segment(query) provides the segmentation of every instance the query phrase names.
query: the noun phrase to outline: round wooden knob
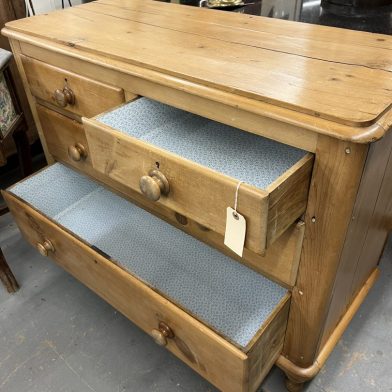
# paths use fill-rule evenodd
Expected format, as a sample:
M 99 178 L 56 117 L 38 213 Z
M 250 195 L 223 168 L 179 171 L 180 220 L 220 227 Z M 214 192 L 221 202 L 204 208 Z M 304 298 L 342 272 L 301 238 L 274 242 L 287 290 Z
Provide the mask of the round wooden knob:
M 46 239 L 41 243 L 37 243 L 36 248 L 37 246 L 37 249 L 41 255 L 47 257 L 49 252 L 54 252 L 55 250 L 53 245 L 51 241 Z
M 159 200 L 162 194 L 166 195 L 170 192 L 170 187 L 168 181 L 164 175 L 159 171 L 159 170 L 155 169 L 150 171 L 148 176 L 141 177 L 139 185 L 142 193 L 150 200 L 155 201 Z
M 167 339 L 169 338 L 173 338 L 174 336 L 173 332 L 169 326 L 162 322 L 159 323 L 159 328 L 157 329 L 153 329 L 151 333 L 151 335 L 156 343 L 161 346 L 166 346 L 167 344 Z
M 74 105 L 75 101 L 75 97 L 73 91 L 67 86 L 62 89 L 56 89 L 54 93 L 54 99 L 57 105 L 61 107 L 65 107 L 68 105 Z
M 86 149 L 82 144 L 78 143 L 75 144 L 68 147 L 68 154 L 70 158 L 74 161 L 78 161 L 86 159 L 87 155 L 87 153 Z

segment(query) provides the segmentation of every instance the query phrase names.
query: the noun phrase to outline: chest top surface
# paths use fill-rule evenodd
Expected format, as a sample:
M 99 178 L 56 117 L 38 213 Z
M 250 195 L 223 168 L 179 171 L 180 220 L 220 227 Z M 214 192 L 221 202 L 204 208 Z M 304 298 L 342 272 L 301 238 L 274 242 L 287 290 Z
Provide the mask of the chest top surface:
M 56 45 L 64 45 L 86 56 L 92 55 L 119 62 L 127 66 L 138 66 L 205 87 L 270 104 L 281 109 L 351 127 L 361 128 L 371 126 L 389 111 L 392 101 L 392 37 L 383 35 L 306 24 L 247 15 L 234 14 L 148 0 L 99 0 L 95 2 L 44 15 L 7 23 L 6 35 L 17 33 L 35 37 Z

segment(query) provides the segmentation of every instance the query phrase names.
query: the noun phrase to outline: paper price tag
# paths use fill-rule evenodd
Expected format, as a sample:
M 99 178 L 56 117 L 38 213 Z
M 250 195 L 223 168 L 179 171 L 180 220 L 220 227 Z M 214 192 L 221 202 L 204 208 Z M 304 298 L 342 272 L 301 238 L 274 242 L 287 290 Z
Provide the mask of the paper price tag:
M 242 257 L 243 253 L 246 231 L 246 222 L 245 218 L 231 207 L 227 207 L 226 226 L 224 242 L 225 245 L 238 255 Z

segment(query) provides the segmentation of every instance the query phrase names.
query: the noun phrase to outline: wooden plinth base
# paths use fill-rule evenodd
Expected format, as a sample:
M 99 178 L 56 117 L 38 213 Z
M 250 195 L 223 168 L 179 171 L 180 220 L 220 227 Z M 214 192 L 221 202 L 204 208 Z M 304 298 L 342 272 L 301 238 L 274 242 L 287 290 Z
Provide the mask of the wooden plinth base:
M 303 388 L 304 383 L 313 379 L 318 373 L 324 365 L 332 351 L 339 341 L 352 319 L 356 313 L 379 276 L 379 269 L 376 268 L 361 289 L 335 329 L 322 349 L 314 363 L 309 368 L 303 368 L 298 366 L 282 355 L 277 360 L 276 365 L 283 370 L 286 375 L 286 386 L 289 392 L 300 392 Z

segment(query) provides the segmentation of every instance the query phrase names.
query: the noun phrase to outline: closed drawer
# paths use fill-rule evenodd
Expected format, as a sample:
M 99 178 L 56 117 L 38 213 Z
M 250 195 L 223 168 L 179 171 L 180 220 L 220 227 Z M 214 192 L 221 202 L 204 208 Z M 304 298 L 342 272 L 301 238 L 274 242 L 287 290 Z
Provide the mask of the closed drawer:
M 288 314 L 289 294 L 281 287 L 132 204 L 85 177 L 60 164 L 55 164 L 4 192 L 4 196 L 22 232 L 28 241 L 39 249 L 42 254 L 48 255 L 86 285 L 92 289 L 177 356 L 223 391 L 255 391 L 281 351 Z
M 246 218 L 247 226 L 245 247 L 254 252 L 261 254 L 304 213 L 306 208 L 308 191 L 314 156 L 310 153 L 232 128 L 145 98 L 141 98 L 94 118 L 83 118 L 92 164 L 96 170 L 138 192 L 142 189 L 146 196 L 220 234 L 224 234 L 225 230 L 227 207 L 234 207 L 236 189 L 240 180 L 245 182 L 239 187 L 238 200 L 238 211 Z
M 32 95 L 42 100 L 53 104 L 79 116 L 94 116 L 125 101 L 124 92 L 121 88 L 114 87 L 67 71 L 57 67 L 52 66 L 25 56 L 21 56 L 22 61 Z
M 91 164 L 87 142 L 84 130 L 82 124 L 76 121 L 38 104 L 36 107 L 37 111 L 48 149 L 55 159 L 65 162 L 81 170 L 85 171 L 91 168 Z

